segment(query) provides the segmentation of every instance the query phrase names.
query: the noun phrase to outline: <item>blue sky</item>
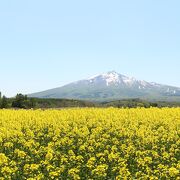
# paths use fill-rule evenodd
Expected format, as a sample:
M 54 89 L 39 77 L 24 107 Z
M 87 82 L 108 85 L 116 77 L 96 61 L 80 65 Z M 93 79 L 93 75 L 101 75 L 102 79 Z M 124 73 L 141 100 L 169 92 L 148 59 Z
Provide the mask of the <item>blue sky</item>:
M 179 9 L 180 5 L 180 0 L 153 0 L 149 1 L 143 0 L 128 0 L 124 1 L 120 0 L 93 0 L 89 1 L 79 0 L 69 0 L 65 1 L 57 0 L 15 0 L 8 0 L 0 2 L 0 89 L 6 96 L 14 96 L 17 92 L 28 93 L 43 90 L 60 86 L 70 82 L 91 76 L 98 73 L 114 70 L 120 73 L 149 81 L 154 81 L 160 83 L 180 86 L 180 13 Z

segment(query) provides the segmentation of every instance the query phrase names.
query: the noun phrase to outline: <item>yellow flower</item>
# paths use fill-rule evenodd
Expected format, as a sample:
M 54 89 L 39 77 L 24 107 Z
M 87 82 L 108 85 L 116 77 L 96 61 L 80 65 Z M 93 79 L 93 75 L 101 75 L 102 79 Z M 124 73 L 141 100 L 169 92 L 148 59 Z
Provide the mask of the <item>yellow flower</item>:
M 31 164 L 30 167 L 31 171 L 32 169 L 33 171 L 38 170 L 39 166 L 38 164 Z
M 11 142 L 6 142 L 5 144 L 4 142 L 4 147 L 10 148 L 13 147 L 13 143 Z
M 49 151 L 46 155 L 45 159 L 48 161 L 52 160 L 53 158 L 53 154 L 50 152 Z
M 4 176 L 8 176 L 9 175 L 13 172 L 12 168 L 6 166 L 2 168 L 1 171 Z
M 72 178 L 76 180 L 79 180 L 80 178 L 78 174 L 79 172 L 79 170 L 75 168 L 73 168 L 68 171 L 68 175 Z
M 22 158 L 22 159 L 26 157 L 26 152 L 22 151 L 18 149 L 15 149 L 14 153 L 20 158 Z
M 0 154 L 0 166 L 3 165 L 7 164 L 8 160 L 8 159 L 5 154 L 1 153 Z
M 96 160 L 96 158 L 95 157 L 91 157 L 88 161 L 87 163 L 87 167 L 91 169 L 94 167 Z
M 51 178 L 55 178 L 59 176 L 60 174 L 57 172 L 50 172 L 49 174 Z
M 172 166 L 169 170 L 169 174 L 171 177 L 175 177 L 179 174 L 179 170 L 173 167 Z
M 104 164 L 100 165 L 99 165 L 96 167 L 97 168 L 93 170 L 92 173 L 93 174 L 98 177 L 106 177 L 107 173 L 106 172 L 108 168 L 108 165 Z

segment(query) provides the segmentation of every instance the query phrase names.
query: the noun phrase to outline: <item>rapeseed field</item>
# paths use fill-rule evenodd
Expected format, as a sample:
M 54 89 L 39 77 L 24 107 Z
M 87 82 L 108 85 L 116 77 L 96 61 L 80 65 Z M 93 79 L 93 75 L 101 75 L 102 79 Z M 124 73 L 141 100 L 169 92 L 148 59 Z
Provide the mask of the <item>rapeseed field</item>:
M 0 110 L 0 179 L 27 179 L 31 180 L 36 179 L 76 179 L 95 179 L 99 180 L 110 179 L 140 179 L 144 180 L 155 179 L 180 179 L 180 108 L 164 108 L 160 109 L 156 108 L 117 109 L 113 108 L 103 109 L 99 108 L 77 108 L 75 109 L 53 110 Z

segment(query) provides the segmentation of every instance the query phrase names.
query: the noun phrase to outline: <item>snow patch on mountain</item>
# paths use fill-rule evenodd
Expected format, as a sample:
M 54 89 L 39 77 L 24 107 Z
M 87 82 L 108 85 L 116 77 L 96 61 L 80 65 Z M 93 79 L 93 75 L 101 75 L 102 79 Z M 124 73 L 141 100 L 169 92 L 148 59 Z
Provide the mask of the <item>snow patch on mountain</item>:
M 112 84 L 119 84 L 120 82 L 119 74 L 115 72 L 108 72 L 110 73 L 106 73 L 102 74 L 102 77 L 105 82 L 106 80 L 106 85 L 108 86 Z
M 119 74 L 113 71 L 111 72 L 105 73 L 93 76 L 87 79 L 87 81 L 91 82 L 89 83 L 96 82 L 105 82 L 107 86 L 108 86 L 112 84 L 118 84 L 120 81 Z
M 104 73 L 88 78 L 87 80 L 92 83 L 93 82 L 104 81 L 106 84 L 106 86 L 115 85 L 125 84 L 126 85 L 131 85 L 138 80 L 136 80 L 136 79 L 132 77 L 128 77 L 120 74 L 114 71 L 109 71 L 111 72 Z

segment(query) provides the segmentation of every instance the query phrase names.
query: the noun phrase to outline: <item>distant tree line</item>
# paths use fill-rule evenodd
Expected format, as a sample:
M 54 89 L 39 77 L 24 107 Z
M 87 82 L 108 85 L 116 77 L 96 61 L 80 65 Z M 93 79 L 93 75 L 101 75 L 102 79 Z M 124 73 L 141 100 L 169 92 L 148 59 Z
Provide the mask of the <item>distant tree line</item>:
M 3 94 L 3 97 L 1 91 L 0 94 L 0 108 L 8 108 L 8 100 Z
M 30 108 L 37 109 L 39 108 L 44 109 L 49 108 L 53 108 L 82 107 L 107 107 L 126 108 L 130 108 L 143 107 L 147 108 L 152 107 L 180 107 L 180 102 L 170 102 L 164 101 L 150 102 L 146 100 L 136 99 L 128 99 L 120 100 L 105 102 L 94 102 L 78 100 L 70 99 L 57 99 L 35 98 L 31 98 L 26 95 L 21 94 L 17 94 L 14 98 L 8 98 L 1 94 L 1 91 L 0 93 L 0 107 L 1 109 L 6 108 L 25 109 L 32 109 Z
M 26 109 L 35 108 L 36 106 L 36 100 L 33 98 L 28 98 L 27 95 L 17 94 L 15 98 L 7 98 L 7 97 L 3 95 L 2 97 L 1 93 L 0 91 L 0 107 L 1 109 L 6 108 L 19 108 Z
M 143 100 L 136 98 L 138 99 L 129 99 L 119 100 L 107 102 L 103 102 L 102 105 L 106 107 L 110 107 L 125 108 L 130 108 L 143 107 L 147 108 L 152 107 L 163 107 L 163 103 L 162 105 L 161 102 L 151 102 Z M 165 105 L 168 106 L 168 103 Z M 180 103 L 179 104 L 180 106 Z

